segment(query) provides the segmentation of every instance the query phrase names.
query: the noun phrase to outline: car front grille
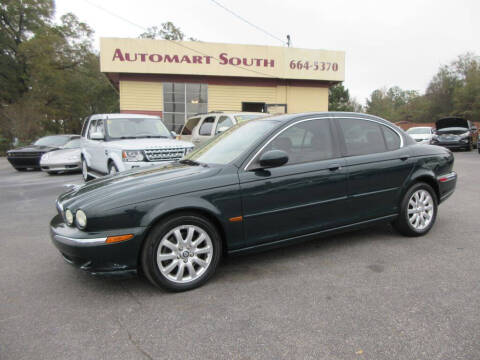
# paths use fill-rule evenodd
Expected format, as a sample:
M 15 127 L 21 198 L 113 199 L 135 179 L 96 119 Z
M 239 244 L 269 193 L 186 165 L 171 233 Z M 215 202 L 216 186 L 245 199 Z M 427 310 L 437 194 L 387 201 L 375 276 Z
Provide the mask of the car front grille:
M 24 157 L 39 157 L 44 153 L 40 152 L 11 152 L 10 155 L 12 157 L 19 157 L 17 158 Z
M 186 152 L 186 148 L 180 147 L 174 147 L 172 148 L 151 149 L 145 150 L 145 154 L 148 161 L 172 161 L 180 159 L 184 156 Z

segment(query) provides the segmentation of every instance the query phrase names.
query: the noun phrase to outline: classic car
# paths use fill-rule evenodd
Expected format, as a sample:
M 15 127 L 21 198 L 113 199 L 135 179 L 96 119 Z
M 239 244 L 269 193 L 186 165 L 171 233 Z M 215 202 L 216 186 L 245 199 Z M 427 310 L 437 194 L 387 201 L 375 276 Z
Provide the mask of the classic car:
M 477 128 L 468 120 L 458 117 L 447 117 L 436 121 L 436 129 L 430 143 L 433 145 L 437 145 L 449 148 L 450 149 L 462 149 L 470 151 L 476 146 L 478 137 Z
M 40 160 L 43 155 L 48 152 L 60 149 L 63 146 L 68 142 L 73 139 L 79 138 L 79 135 L 67 134 L 69 135 L 55 135 L 43 137 L 39 139 L 30 145 L 10 150 L 7 153 L 7 159 L 16 170 L 20 171 L 24 171 L 30 168 L 31 169 L 40 170 Z
M 145 169 L 135 169 L 98 179 L 72 189 L 57 198 L 57 214 L 50 223 L 52 241 L 66 261 L 92 274 L 122 274 L 140 271 L 155 285 L 174 291 L 188 290 L 203 284 L 213 275 L 222 256 L 266 249 L 382 222 L 391 222 L 398 231 L 407 236 L 425 235 L 435 223 L 439 204 L 449 197 L 455 189 L 457 176 L 453 169 L 454 157 L 450 150 L 436 146 L 418 144 L 402 130 L 383 119 L 365 114 L 333 112 L 273 116 L 239 123 L 174 163 Z
M 41 170 L 46 172 L 51 175 L 59 173 L 72 172 L 81 171 L 80 152 L 80 139 L 79 137 L 70 141 L 60 148 L 61 149 L 45 153 L 41 158 L 40 163 Z

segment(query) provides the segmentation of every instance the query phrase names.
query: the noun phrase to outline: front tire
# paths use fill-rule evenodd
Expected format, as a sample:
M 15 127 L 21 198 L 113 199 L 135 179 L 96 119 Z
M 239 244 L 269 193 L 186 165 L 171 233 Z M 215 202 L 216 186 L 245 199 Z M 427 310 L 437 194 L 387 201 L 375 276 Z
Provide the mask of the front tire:
M 175 292 L 190 290 L 203 285 L 214 273 L 220 260 L 222 252 L 222 243 L 217 229 L 209 220 L 202 216 L 194 213 L 181 213 L 169 217 L 154 227 L 150 232 L 142 249 L 141 260 L 142 269 L 145 275 L 153 285 Z
M 117 167 L 113 161 L 110 161 L 108 165 L 108 174 L 111 175 L 115 174 L 119 172 Z
M 438 206 L 437 196 L 431 186 L 423 182 L 419 182 L 410 187 L 404 196 L 401 202 L 399 216 L 392 224 L 397 231 L 406 236 L 414 237 L 418 236 L 422 236 L 429 232 L 435 223 Z
M 85 182 L 87 182 L 93 179 L 93 177 L 88 174 L 88 166 L 86 160 L 82 157 L 81 161 L 82 167 L 82 176 Z

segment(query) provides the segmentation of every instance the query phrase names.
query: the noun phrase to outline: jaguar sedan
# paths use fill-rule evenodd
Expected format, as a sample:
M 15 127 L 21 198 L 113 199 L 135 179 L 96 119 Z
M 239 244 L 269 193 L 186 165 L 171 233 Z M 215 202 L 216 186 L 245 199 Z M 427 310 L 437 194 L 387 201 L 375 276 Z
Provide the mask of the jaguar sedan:
M 407 236 L 425 235 L 435 223 L 439 204 L 449 197 L 455 189 L 457 176 L 453 169 L 454 157 L 448 149 L 436 146 L 418 144 L 402 130 L 385 120 L 365 114 L 333 112 L 274 116 L 240 123 L 190 153 L 180 161 L 164 166 L 129 171 L 101 178 L 73 189 L 57 198 L 58 214 L 50 221 L 52 241 L 67 261 L 92 274 L 142 272 L 154 285 L 175 291 L 192 289 L 206 282 L 215 272 L 222 256 L 272 248 L 381 222 L 391 222 L 398 231 Z

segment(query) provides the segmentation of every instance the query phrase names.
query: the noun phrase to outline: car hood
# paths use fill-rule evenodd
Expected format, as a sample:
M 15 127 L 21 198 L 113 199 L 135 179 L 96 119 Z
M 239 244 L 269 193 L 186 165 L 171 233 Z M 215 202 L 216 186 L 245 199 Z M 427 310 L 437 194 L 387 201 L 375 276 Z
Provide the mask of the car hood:
M 195 146 L 191 142 L 177 140 L 173 139 L 157 138 L 152 139 L 146 138 L 141 138 L 139 139 L 135 139 L 113 140 L 108 142 L 108 146 L 117 148 L 123 150 L 142 150 L 147 149 L 170 148 L 174 147 L 179 148 L 186 148 Z
M 42 157 L 42 162 L 43 160 L 54 161 L 58 161 L 64 159 L 75 157 L 78 157 L 79 162 L 80 160 L 80 156 L 81 152 L 80 148 L 77 148 L 73 149 L 63 149 L 52 151 Z
M 469 127 L 468 120 L 464 119 L 465 118 L 453 117 L 446 117 L 448 118 L 443 118 L 435 122 L 436 128 L 438 130 L 448 128 L 464 128 L 468 129 Z
M 450 127 L 448 128 L 444 128 L 440 130 L 437 130 L 436 134 L 440 136 L 445 135 L 461 135 L 469 132 L 468 128 L 458 127 Z
M 409 134 L 412 138 L 416 140 L 419 139 L 430 139 L 432 136 L 432 134 Z
M 214 187 L 217 184 L 212 184 L 209 179 L 221 171 L 220 167 L 210 167 L 186 165 L 177 162 L 166 165 L 131 170 L 100 178 L 89 182 L 83 185 L 75 187 L 70 191 L 60 196 L 58 200 L 62 205 L 76 209 L 80 208 L 84 209 L 97 205 L 104 209 L 118 207 L 157 199 L 182 193 L 187 193 Z
M 21 147 L 10 150 L 8 151 L 11 152 L 46 152 L 51 151 L 57 149 L 56 147 L 44 146 L 33 145 L 29 145 L 27 146 Z

